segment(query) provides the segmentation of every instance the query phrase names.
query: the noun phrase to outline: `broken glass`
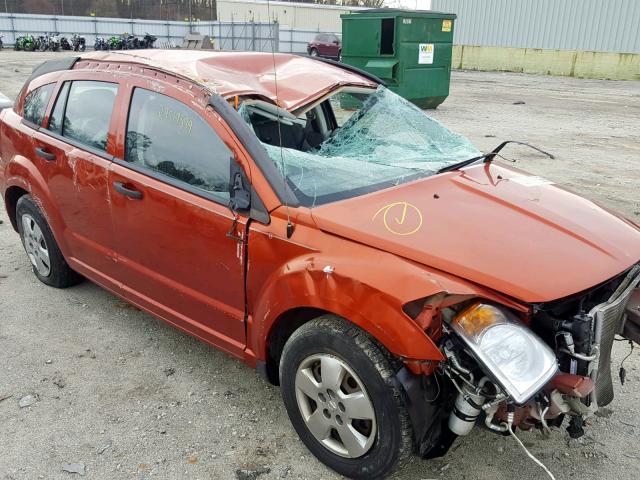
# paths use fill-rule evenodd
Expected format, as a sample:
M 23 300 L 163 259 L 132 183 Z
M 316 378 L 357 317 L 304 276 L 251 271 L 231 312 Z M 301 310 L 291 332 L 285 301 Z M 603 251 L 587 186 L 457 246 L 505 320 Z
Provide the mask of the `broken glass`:
M 373 93 L 364 97 L 361 107 L 351 114 L 341 127 L 337 128 L 315 149 L 304 149 L 302 140 L 299 147 L 295 142 L 283 140 L 281 148 L 277 137 L 261 138 L 264 147 L 304 206 L 314 206 L 371 192 L 435 174 L 441 168 L 453 163 L 479 155 L 479 151 L 465 138 L 450 131 L 417 107 L 389 90 L 381 86 Z M 253 117 L 243 103 L 239 112 L 251 126 Z M 280 138 L 286 126 L 281 121 Z M 336 111 L 336 102 L 334 98 L 331 103 Z

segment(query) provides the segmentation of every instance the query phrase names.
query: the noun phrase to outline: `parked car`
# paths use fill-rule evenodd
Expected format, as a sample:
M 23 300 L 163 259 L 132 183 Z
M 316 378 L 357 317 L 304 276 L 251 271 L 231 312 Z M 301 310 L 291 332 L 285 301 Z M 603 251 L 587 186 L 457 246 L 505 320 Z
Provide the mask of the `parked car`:
M 307 53 L 312 56 L 316 57 L 316 56 L 336 59 L 340 59 L 342 47 L 340 38 L 336 35 L 331 33 L 319 33 L 307 44 Z
M 381 85 L 378 79 L 352 67 L 294 55 L 247 52 L 175 51 L 154 49 L 136 53 L 98 52 L 51 60 L 33 71 L 12 107 L 0 111 L 0 189 L 12 226 L 19 234 L 36 276 L 44 284 L 64 289 L 86 277 L 136 306 L 257 368 L 270 381 L 280 386 L 287 412 L 300 438 L 316 457 L 343 476 L 378 479 L 403 466 L 413 453 L 429 458 L 443 455 L 455 440 L 479 424 L 499 434 L 515 435 L 515 428 L 547 430 L 568 423 L 571 436 L 582 435 L 585 418 L 612 400 L 611 349 L 616 333 L 639 342 L 640 226 L 542 178 L 494 161 L 502 145 L 484 156 L 474 146 Z M 278 83 L 269 81 L 276 67 Z

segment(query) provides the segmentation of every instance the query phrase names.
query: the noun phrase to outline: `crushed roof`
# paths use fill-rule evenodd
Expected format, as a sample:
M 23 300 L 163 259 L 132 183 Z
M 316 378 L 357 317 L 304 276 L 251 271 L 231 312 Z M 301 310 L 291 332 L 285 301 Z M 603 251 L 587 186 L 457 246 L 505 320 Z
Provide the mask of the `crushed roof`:
M 321 61 L 298 55 L 278 53 L 226 51 L 148 49 L 127 51 L 95 52 L 83 54 L 81 60 L 140 64 L 177 74 L 190 79 L 225 97 L 240 95 L 258 95 L 269 99 L 284 109 L 293 110 L 321 96 L 338 86 L 351 85 L 375 88 L 377 83 L 361 75 Z

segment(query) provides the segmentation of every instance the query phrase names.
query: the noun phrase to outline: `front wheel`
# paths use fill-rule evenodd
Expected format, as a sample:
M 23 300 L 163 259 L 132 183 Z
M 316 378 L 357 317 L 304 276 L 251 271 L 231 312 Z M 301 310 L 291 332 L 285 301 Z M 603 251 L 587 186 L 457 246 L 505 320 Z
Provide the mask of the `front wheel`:
M 318 54 L 318 50 L 314 48 L 313 47 L 310 51 L 310 56 L 315 57 L 316 57 L 320 54 Z
M 399 366 L 389 353 L 365 332 L 346 321 L 333 315 L 325 315 L 303 325 L 294 333 L 285 345 L 280 365 L 280 377 L 283 399 L 291 421 L 298 434 L 307 447 L 318 459 L 337 472 L 350 478 L 363 479 L 382 478 L 405 465 L 411 458 L 413 447 L 413 433 L 400 386 L 395 377 Z

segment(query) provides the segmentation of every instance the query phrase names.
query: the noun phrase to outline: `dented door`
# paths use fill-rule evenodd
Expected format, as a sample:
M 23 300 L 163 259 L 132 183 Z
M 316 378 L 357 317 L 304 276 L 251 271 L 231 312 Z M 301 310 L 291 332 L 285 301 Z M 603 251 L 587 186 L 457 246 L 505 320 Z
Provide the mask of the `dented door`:
M 110 200 L 107 186 L 108 168 L 111 161 L 112 143 L 109 138 L 112 113 L 118 88 L 116 83 L 83 79 L 61 82 L 57 87 L 51 109 L 38 132 L 33 133 L 34 154 L 41 166 L 39 170 L 45 178 L 52 198 L 57 202 L 57 211 L 64 223 L 62 234 L 68 250 L 66 259 L 72 267 L 82 273 L 89 273 L 105 286 L 117 290 L 117 285 L 114 279 L 116 271 L 113 234 L 109 205 Z
M 63 220 L 66 227 L 63 233 L 71 254 L 66 260 L 71 264 L 78 263 L 110 284 L 113 282 L 115 269 L 114 240 L 109 211 L 109 192 L 107 188 L 107 174 L 110 161 L 97 155 L 68 144 L 64 141 L 44 133 L 36 133 L 34 137 L 34 143 L 55 156 L 55 160 L 47 161 L 43 171 L 50 177 L 47 179 L 52 198 L 58 202 L 57 209 Z

